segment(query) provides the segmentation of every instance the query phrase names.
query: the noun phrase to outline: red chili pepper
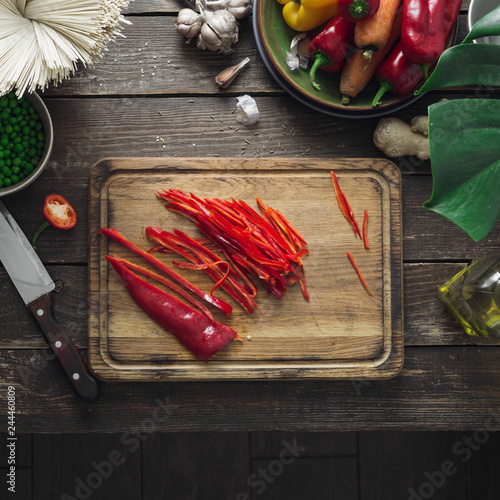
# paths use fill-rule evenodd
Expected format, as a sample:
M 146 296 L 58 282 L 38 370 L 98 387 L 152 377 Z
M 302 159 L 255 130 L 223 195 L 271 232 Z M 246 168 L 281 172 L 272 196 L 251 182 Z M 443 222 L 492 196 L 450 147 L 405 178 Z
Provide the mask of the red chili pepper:
M 438 59 L 441 54 L 445 49 L 446 43 L 446 34 L 444 25 L 445 13 L 445 4 L 448 2 L 444 0 L 405 0 L 403 3 L 403 21 L 401 33 L 401 43 L 403 52 L 409 60 L 417 64 L 423 65 L 432 63 Z
M 338 12 L 343 18 L 352 23 L 355 23 L 363 19 L 371 17 L 376 13 L 379 7 L 380 0 L 338 0 L 337 4 Z
M 310 71 L 310 80 L 312 85 L 315 90 L 320 91 L 321 89 L 315 80 L 315 75 L 318 68 L 330 73 L 335 73 L 341 70 L 346 60 L 349 49 L 354 46 L 354 24 L 348 21 L 339 14 L 329 21 L 325 28 L 316 36 L 310 41 L 307 48 L 309 55 L 314 61 Z
M 137 276 L 131 271 L 118 259 L 106 256 L 122 280 L 134 300 L 146 313 L 166 330 L 173 334 L 178 340 L 196 356 L 206 361 L 219 351 L 232 339 L 241 340 L 235 331 L 228 326 L 211 320 L 199 312 L 168 293 L 154 286 Z
M 412 91 L 423 77 L 422 69 L 420 65 L 410 60 L 404 53 L 402 49 L 402 43 L 400 40 L 396 45 L 387 58 L 378 67 L 375 75 L 377 82 L 381 85 L 372 102 L 373 107 L 378 105 L 383 95 L 389 91 L 396 95 L 403 95 Z
M 45 199 L 42 211 L 46 219 L 38 228 L 32 239 L 32 243 L 33 247 L 36 247 L 36 242 L 39 236 L 44 230 L 50 226 L 52 226 L 58 229 L 71 229 L 77 224 L 77 215 L 75 210 L 65 197 L 57 194 L 49 194 Z

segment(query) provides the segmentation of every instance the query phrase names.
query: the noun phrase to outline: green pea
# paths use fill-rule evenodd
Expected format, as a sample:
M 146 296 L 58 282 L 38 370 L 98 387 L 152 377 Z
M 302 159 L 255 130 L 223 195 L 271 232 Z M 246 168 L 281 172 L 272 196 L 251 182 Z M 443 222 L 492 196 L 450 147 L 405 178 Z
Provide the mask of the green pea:
M 4 129 L 7 134 L 11 134 L 13 132 L 13 128 L 12 125 L 8 124 L 7 124 Z
M 19 182 L 19 180 L 20 180 L 18 175 L 14 174 L 11 176 L 11 180 L 13 184 Z
M 2 172 L 5 177 L 10 177 L 12 173 L 9 167 L 5 166 L 3 167 L 2 168 Z
M 28 163 L 25 168 L 24 170 L 29 173 L 31 173 L 34 169 L 35 165 L 34 165 L 30 163 Z
M 7 187 L 11 185 L 12 183 L 11 179 L 9 178 L 5 178 L 3 181 L 3 186 Z

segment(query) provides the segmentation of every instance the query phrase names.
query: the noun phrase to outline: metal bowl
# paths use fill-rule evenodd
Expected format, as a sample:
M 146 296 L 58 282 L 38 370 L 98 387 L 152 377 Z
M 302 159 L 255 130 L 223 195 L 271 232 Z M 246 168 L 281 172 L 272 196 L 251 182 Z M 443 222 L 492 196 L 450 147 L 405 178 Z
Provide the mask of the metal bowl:
M 35 93 L 26 93 L 24 96 L 28 102 L 32 105 L 39 117 L 42 124 L 45 137 L 44 149 L 41 158 L 33 171 L 22 180 L 10 186 L 0 188 L 0 197 L 15 193 L 23 189 L 37 179 L 45 167 L 51 154 L 53 145 L 53 130 L 51 117 L 42 99 Z
M 471 0 L 468 12 L 468 26 L 469 32 L 477 21 L 493 10 L 500 5 L 500 0 Z M 500 37 L 494 36 L 490 37 L 480 38 L 472 41 L 475 43 L 481 43 L 500 44 Z

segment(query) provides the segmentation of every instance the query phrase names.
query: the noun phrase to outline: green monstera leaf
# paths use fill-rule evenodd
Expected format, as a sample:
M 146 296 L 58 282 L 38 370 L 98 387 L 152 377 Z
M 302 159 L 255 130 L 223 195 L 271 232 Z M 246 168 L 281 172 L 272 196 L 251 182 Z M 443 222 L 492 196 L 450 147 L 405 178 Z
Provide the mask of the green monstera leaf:
M 500 216 L 500 100 L 492 99 L 456 99 L 458 100 L 440 102 L 429 106 L 429 136 L 433 182 L 433 190 L 431 199 L 424 203 L 424 207 L 442 215 L 455 223 L 470 235 L 476 242 L 488 234 Z

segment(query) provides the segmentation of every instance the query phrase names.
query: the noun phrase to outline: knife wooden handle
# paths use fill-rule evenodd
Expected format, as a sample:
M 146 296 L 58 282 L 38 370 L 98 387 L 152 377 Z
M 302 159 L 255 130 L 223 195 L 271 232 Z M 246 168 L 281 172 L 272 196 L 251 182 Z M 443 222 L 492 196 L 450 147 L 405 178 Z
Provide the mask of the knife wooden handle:
M 74 388 L 78 395 L 86 399 L 94 399 L 97 395 L 97 383 L 94 377 L 90 374 L 78 349 L 72 340 L 61 326 L 57 322 L 53 314 L 52 303 L 52 295 L 50 292 L 29 303 L 28 307 L 37 321 L 48 343 L 59 360 L 73 385 Z

